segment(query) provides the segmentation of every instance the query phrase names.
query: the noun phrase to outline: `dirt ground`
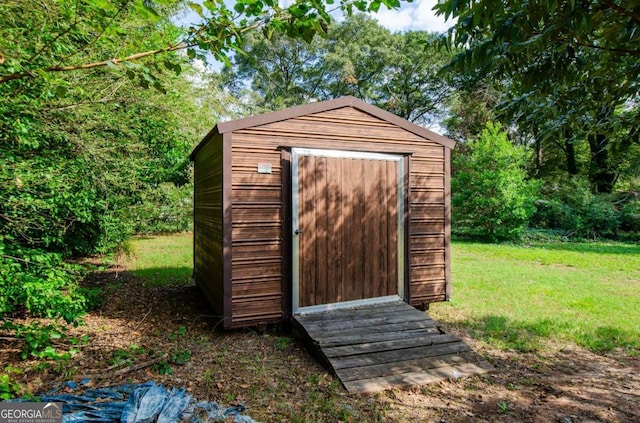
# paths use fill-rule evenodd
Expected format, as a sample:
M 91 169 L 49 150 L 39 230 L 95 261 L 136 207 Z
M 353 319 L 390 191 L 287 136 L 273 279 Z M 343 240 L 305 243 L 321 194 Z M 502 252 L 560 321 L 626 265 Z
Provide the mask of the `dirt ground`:
M 106 386 L 128 382 L 158 381 L 169 387 L 185 387 L 197 400 L 213 400 L 225 406 L 240 403 L 247 407 L 246 414 L 258 421 L 316 422 L 409 421 L 438 422 L 640 422 L 640 358 L 617 352 L 605 355 L 597 355 L 573 345 L 558 346 L 549 353 L 526 354 L 496 350 L 471 338 L 462 330 L 442 324 L 445 330 L 459 334 L 472 348 L 495 366 L 495 371 L 489 374 L 367 395 L 349 395 L 335 379 L 308 354 L 302 345 L 292 339 L 285 328 L 269 328 L 262 333 L 256 330 L 220 331 L 198 288 L 193 286 L 175 287 L 144 287 L 142 281 L 121 268 L 112 268 L 90 276 L 85 283 L 104 288 L 107 294 L 104 305 L 86 316 L 84 325 L 73 330 L 78 335 L 90 335 L 91 341 L 69 360 L 47 363 L 20 360 L 19 342 L 3 338 L 0 350 L 0 363 L 24 370 L 22 374 L 14 374 L 13 378 L 23 385 L 25 392 L 42 393 L 68 380 L 90 377 L 92 386 Z

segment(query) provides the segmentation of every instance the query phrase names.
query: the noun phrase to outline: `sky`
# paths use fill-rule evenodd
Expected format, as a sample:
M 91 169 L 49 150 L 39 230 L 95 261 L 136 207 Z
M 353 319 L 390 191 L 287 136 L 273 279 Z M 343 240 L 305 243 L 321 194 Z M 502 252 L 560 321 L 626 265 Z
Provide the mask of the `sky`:
M 383 7 L 376 13 L 371 14 L 381 25 L 394 32 L 413 30 L 425 30 L 431 32 L 445 32 L 452 25 L 453 21 L 445 22 L 443 17 L 436 16 L 432 9 L 438 0 L 415 0 L 411 3 L 402 2 L 401 9 L 392 10 L 388 10 Z

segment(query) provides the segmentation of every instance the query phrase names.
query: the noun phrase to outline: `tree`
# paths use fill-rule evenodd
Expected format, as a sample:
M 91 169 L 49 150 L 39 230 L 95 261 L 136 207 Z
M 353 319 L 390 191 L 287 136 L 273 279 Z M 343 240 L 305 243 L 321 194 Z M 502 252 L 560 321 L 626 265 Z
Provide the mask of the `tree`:
M 280 33 L 310 41 L 318 33 L 324 33 L 331 19 L 326 4 L 321 0 L 298 0 L 283 9 L 276 0 L 240 0 L 234 3 L 232 8 L 224 1 L 185 2 L 203 19 L 170 43 L 152 43 L 132 49 L 120 39 L 134 29 L 144 39 L 149 33 L 161 33 L 170 27 L 164 17 L 178 9 L 184 2 L 180 0 L 92 0 L 48 2 L 27 2 L 12 0 L 3 7 L 2 21 L 5 25 L 0 36 L 0 84 L 16 80 L 43 77 L 52 73 L 108 67 L 114 69 L 124 66 L 130 75 L 139 75 L 144 86 L 158 82 L 149 68 L 134 63 L 141 59 L 157 56 L 164 58 L 166 66 L 179 72 L 180 66 L 175 56 L 165 54 L 185 49 L 190 58 L 203 57 L 202 51 L 208 51 L 221 60 L 228 60 L 227 53 L 239 48 L 244 33 L 261 28 L 267 34 Z M 355 10 L 376 12 L 382 4 L 391 8 L 400 6 L 400 0 L 340 0 L 339 7 L 349 15 Z M 134 15 L 139 23 L 135 28 L 128 27 L 123 19 Z M 32 19 L 25 19 L 33 8 L 42 19 L 37 23 Z M 26 40 L 21 36 L 24 28 L 34 36 Z M 34 23 L 26 28 L 22 26 L 23 21 Z M 98 51 L 96 45 L 104 50 Z
M 445 112 L 451 92 L 449 81 L 438 73 L 441 67 L 448 62 L 451 56 L 434 46 L 435 36 L 426 32 L 412 32 L 393 34 L 370 17 L 361 14 L 352 16 L 341 23 L 330 27 L 326 38 L 315 39 L 310 43 L 275 36 L 270 39 L 255 33 L 247 36 L 244 45 L 244 53 L 236 55 L 233 60 L 234 65 L 225 69 L 229 87 L 238 94 L 248 85 L 262 97 L 262 105 L 269 109 L 276 109 L 317 99 L 322 100 L 348 95 L 353 95 L 416 123 L 426 125 L 434 123 Z
M 195 48 L 211 51 L 218 59 L 237 46 L 243 33 L 259 28 L 308 39 L 324 29 L 329 16 L 322 1 L 299 1 L 282 10 L 274 0 L 239 0 L 231 11 L 224 2 L 187 3 L 203 17 L 203 21 L 185 31 L 175 26 L 169 18 L 183 2 L 176 0 L 8 0 L 0 11 L 0 125 L 0 328 L 25 339 L 25 355 L 61 357 L 48 342 L 63 328 L 57 320 L 45 326 L 38 323 L 20 322 L 19 317 L 39 316 L 76 324 L 94 296 L 78 287 L 83 271 L 65 262 L 69 257 L 112 252 L 140 227 L 138 218 L 159 217 L 153 212 L 164 198 L 184 198 L 190 177 L 188 154 L 194 144 L 223 112 L 215 114 L 205 101 L 217 106 L 225 96 L 213 80 L 198 78 L 199 87 L 179 74 L 191 74 L 190 60 L 202 54 Z M 376 9 L 381 3 L 398 6 L 396 0 L 341 2 L 343 9 Z M 241 108 L 238 101 L 218 108 L 230 117 Z M 169 229 L 182 229 L 184 219 Z M 177 54 L 185 48 L 187 55 Z
M 227 65 L 223 71 L 226 86 L 238 97 L 245 95 L 248 89 L 259 96 L 258 103 L 262 110 L 276 110 L 312 101 L 314 91 L 309 92 L 308 86 L 317 87 L 318 78 L 314 74 L 323 72 L 314 70 L 316 66 L 320 67 L 320 49 L 318 40 L 307 43 L 302 40 L 289 38 L 282 35 L 273 35 L 270 40 L 257 33 L 252 33 L 245 36 L 242 53 L 236 55 L 233 59 L 234 66 Z
M 639 91 L 640 79 L 637 65 L 640 54 L 640 13 L 629 2 L 599 1 L 592 0 L 580 2 L 565 0 L 523 2 L 490 0 L 474 1 L 459 1 L 447 0 L 435 6 L 439 14 L 458 19 L 448 36 L 450 45 L 466 48 L 451 63 L 452 69 L 479 79 L 497 81 L 504 85 L 501 112 L 522 130 L 533 135 L 538 143 L 545 139 L 556 139 L 566 155 L 568 173 L 575 173 L 578 167 L 575 163 L 574 147 L 577 142 L 587 143 L 589 150 L 588 176 L 596 192 L 611 192 L 620 174 L 624 155 L 629 153 L 631 144 L 640 142 L 637 136 L 640 125 Z
M 203 123 L 208 131 L 215 118 L 206 107 L 199 107 L 192 99 L 198 95 L 186 79 L 164 69 L 164 64 L 147 58 L 137 65 L 154 70 L 168 84 L 164 91 L 138 89 L 143 80 L 154 85 L 138 73 L 132 78 L 124 71 L 97 67 L 83 72 L 58 72 L 31 78 L 17 78 L 0 85 L 0 187 L 0 328 L 25 339 L 25 353 L 43 357 L 60 356 L 47 342 L 48 335 L 59 336 L 62 324 L 25 323 L 20 317 L 37 316 L 77 323 L 95 296 L 78 285 L 84 270 L 64 261 L 70 257 L 112 252 L 134 232 L 141 215 L 163 192 L 167 196 L 188 194 L 190 175 L 188 156 L 195 140 L 203 135 Z M 106 39 L 65 37 L 65 43 L 57 44 L 66 34 L 49 33 L 50 25 L 64 25 L 67 2 L 46 1 L 36 2 L 41 7 L 23 8 L 16 2 L 0 10 L 0 27 L 10 32 L 10 41 L 46 56 L 48 46 L 55 45 L 58 55 L 78 52 L 91 61 L 114 48 Z M 164 31 L 140 36 L 146 22 L 135 14 L 122 13 L 117 24 L 129 30 L 119 37 L 124 49 L 143 49 L 152 44 L 173 43 L 181 32 L 166 19 L 157 25 Z M 164 58 L 174 64 L 183 61 L 174 52 Z M 189 64 L 181 63 L 186 75 L 190 73 Z M 19 32 L 14 24 L 19 20 L 21 26 Z M 87 40 L 94 41 L 88 50 Z M 181 229 L 175 221 L 172 228 Z
M 494 241 L 516 239 L 526 227 L 535 209 L 534 203 L 537 186 L 535 182 L 528 180 L 524 167 L 527 157 L 527 151 L 522 147 L 514 146 L 507 138 L 506 132 L 498 125 L 489 122 L 479 136 L 468 144 L 468 152 L 455 155 L 454 164 L 455 171 L 452 177 L 452 202 L 453 226 L 461 233 Z
M 492 85 L 483 81 L 467 86 L 458 83 L 453 97 L 448 117 L 443 122 L 447 132 L 447 136 L 459 142 L 463 143 L 476 137 L 485 127 L 488 122 L 496 119 L 495 112 L 499 95 L 499 91 Z

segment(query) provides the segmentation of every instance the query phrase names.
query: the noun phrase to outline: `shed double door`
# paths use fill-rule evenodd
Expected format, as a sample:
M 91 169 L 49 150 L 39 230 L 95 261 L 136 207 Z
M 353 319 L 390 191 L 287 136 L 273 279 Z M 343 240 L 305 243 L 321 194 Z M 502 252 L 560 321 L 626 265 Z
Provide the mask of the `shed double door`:
M 402 298 L 404 285 L 404 157 L 396 155 L 328 150 L 292 149 L 292 209 L 293 279 L 292 300 L 293 312 L 312 311 Z

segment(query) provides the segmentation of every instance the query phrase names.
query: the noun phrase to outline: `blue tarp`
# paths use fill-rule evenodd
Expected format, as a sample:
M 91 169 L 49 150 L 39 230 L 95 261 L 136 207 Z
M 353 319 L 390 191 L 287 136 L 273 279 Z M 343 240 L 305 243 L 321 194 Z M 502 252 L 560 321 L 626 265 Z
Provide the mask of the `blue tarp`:
M 39 397 L 42 402 L 63 402 L 63 422 L 90 422 L 167 423 L 185 421 L 197 423 L 223 421 L 227 419 L 240 423 L 256 423 L 251 418 L 242 414 L 245 410 L 244 406 L 240 405 L 224 408 L 213 402 L 197 401 L 183 389 L 173 388 L 169 390 L 151 380 L 142 384 L 131 384 L 91 389 L 84 389 L 74 382 L 66 382 L 60 387 Z M 86 379 L 81 385 L 88 383 Z M 78 390 L 77 395 L 72 392 Z

